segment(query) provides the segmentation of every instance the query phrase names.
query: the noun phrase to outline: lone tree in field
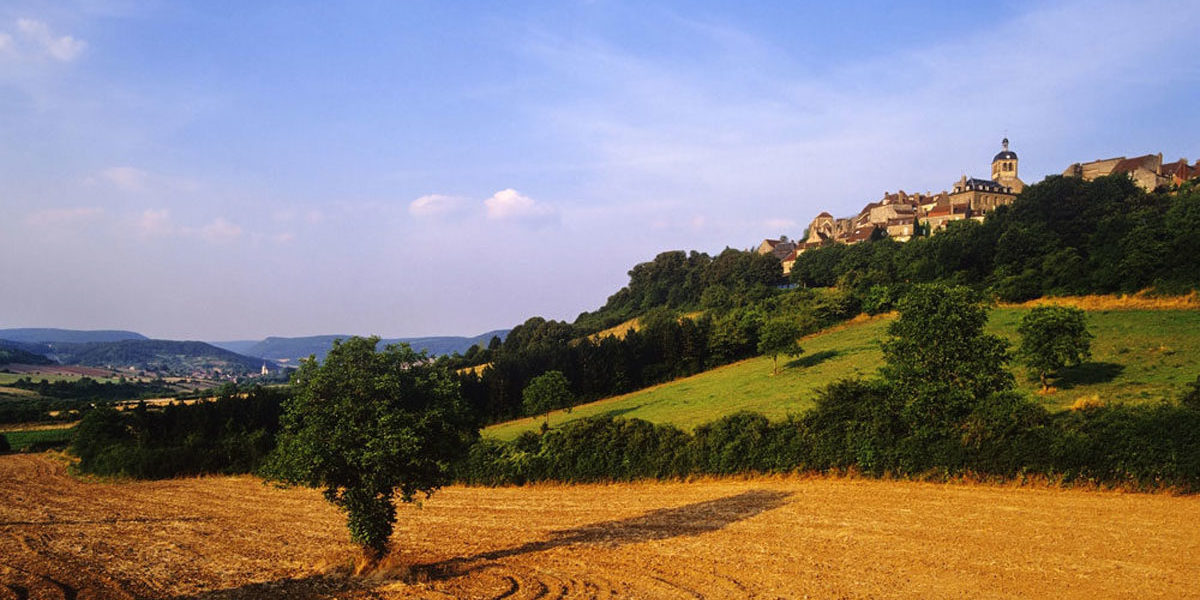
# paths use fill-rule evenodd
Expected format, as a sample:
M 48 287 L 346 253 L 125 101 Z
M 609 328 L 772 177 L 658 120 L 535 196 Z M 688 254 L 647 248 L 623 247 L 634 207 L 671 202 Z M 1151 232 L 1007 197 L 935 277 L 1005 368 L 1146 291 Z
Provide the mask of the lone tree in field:
M 1006 341 L 983 331 L 988 318 L 987 306 L 972 289 L 938 284 L 914 285 L 897 305 L 901 316 L 888 327 L 890 338 L 882 343 L 886 364 L 880 371 L 894 389 L 903 404 L 903 415 L 914 436 L 926 443 L 945 448 L 960 446 L 960 426 L 972 411 L 993 394 L 1011 389 L 1014 384 L 1013 376 L 1006 368 L 1009 358 Z
M 320 365 L 310 356 L 293 376 L 294 396 L 285 401 L 277 447 L 263 469 L 268 478 L 288 484 L 322 488 L 326 499 L 346 512 L 352 540 L 362 546 L 370 558 L 377 559 L 386 553 L 396 517 L 395 497 L 410 503 L 418 492 L 427 496 L 450 480 L 449 463 L 464 455 L 470 443 L 478 436 L 478 428 L 460 396 L 458 387 L 447 370 L 429 364 L 424 353 L 415 353 L 407 344 L 391 345 L 377 353 L 378 337 L 354 338 L 336 343 Z
M 573 401 L 573 396 L 569 388 L 569 381 L 560 371 L 552 370 L 546 372 L 530 381 L 522 393 L 522 406 L 526 414 L 532 415 L 545 414 L 545 427 L 549 426 L 549 412 L 557 408 L 567 408 L 569 411 Z
M 1018 354 L 1026 365 L 1038 373 L 1043 392 L 1049 389 L 1048 377 L 1063 367 L 1077 365 L 1090 358 L 1090 343 L 1094 336 L 1087 330 L 1085 312 L 1077 308 L 1061 306 L 1040 306 L 1033 309 L 1023 317 L 1018 327 L 1022 340 Z
M 935 284 L 922 284 L 914 286 L 898 303 L 900 317 L 887 327 L 890 338 L 882 344 L 885 361 L 884 374 L 893 382 L 907 388 L 920 388 L 929 385 L 944 385 L 967 391 L 979 398 L 1013 387 L 1013 377 L 1006 368 L 1009 358 L 1006 341 L 983 331 L 989 315 L 987 306 L 971 288 Z
M 778 355 L 783 354 L 790 356 L 797 356 L 804 352 L 797 341 L 802 332 L 799 326 L 793 319 L 778 318 L 767 321 L 760 332 L 760 337 L 757 348 L 760 353 L 772 355 L 773 363 L 773 374 L 778 374 Z

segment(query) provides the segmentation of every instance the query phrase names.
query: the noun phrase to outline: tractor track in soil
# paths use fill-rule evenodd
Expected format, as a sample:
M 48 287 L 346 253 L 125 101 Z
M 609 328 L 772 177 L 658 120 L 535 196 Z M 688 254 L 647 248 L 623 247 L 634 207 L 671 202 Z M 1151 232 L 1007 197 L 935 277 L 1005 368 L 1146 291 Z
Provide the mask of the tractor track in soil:
M 1112 597 L 1179 598 L 1200 588 L 1200 497 L 1040 488 L 794 477 L 511 488 L 446 488 L 422 506 L 401 506 L 394 542 L 402 551 L 381 573 L 349 576 L 355 557 L 341 514 L 311 490 L 273 488 L 252 477 L 207 477 L 148 482 L 91 482 L 68 476 L 64 463 L 45 455 L 0 455 L 0 600 L 142 600 L 220 600 L 246 598 L 356 599 L 469 598 L 505 600 L 638 598 L 921 597 Z

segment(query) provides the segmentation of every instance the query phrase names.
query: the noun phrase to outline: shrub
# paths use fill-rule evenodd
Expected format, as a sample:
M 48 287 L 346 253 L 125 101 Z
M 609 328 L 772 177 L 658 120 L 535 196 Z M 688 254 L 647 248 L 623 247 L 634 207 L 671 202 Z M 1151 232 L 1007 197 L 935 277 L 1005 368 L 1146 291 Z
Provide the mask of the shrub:
M 899 442 L 909 431 L 901 415 L 904 404 L 886 383 L 880 380 L 860 380 L 848 379 L 833 383 L 818 392 L 815 407 L 803 417 L 805 440 L 808 446 L 807 467 L 821 469 L 854 467 L 866 473 L 880 475 L 899 466 L 897 452 Z
M 773 426 L 763 415 L 749 412 L 739 412 L 697 427 L 695 432 L 690 454 L 696 473 L 723 474 L 778 471 L 793 468 L 798 464 L 797 458 L 789 442 L 788 426 Z
M 1018 330 L 1022 340 L 1018 353 L 1025 363 L 1038 374 L 1043 390 L 1049 389 L 1048 376 L 1062 367 L 1076 365 L 1090 357 L 1090 343 L 1094 336 L 1087 329 L 1085 312 L 1078 308 L 1062 306 L 1040 306 L 1034 308 L 1021 319 Z

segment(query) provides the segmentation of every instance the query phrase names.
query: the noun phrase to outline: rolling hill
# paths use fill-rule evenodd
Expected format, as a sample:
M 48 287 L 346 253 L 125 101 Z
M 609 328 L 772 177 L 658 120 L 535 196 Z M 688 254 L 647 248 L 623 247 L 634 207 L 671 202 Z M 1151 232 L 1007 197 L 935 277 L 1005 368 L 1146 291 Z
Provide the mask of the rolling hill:
M 13 342 L 6 340 L 0 339 L 0 365 L 12 364 L 15 363 L 37 365 L 45 365 L 53 363 L 45 355 L 39 352 L 37 345 Z
M 811 408 L 816 390 L 843 377 L 871 376 L 883 362 L 879 344 L 893 315 L 868 318 L 863 317 L 803 339 L 804 352 L 773 377 L 770 357 L 757 357 L 639 391 L 575 407 L 571 413 L 556 411 L 550 417 L 551 426 L 587 416 L 612 415 L 674 424 L 687 429 L 740 410 L 756 411 L 776 420 Z M 1089 328 L 1095 336 L 1092 360 L 1078 367 L 1065 369 L 1054 385 L 1059 389 L 1053 394 L 1038 396 L 1051 410 L 1065 410 L 1077 402 L 1150 402 L 1176 398 L 1200 373 L 1200 311 L 1196 310 L 1089 310 Z M 1016 326 L 1029 307 L 1003 307 L 992 311 L 988 331 L 1017 343 Z M 537 430 L 542 418 L 514 420 L 484 429 L 485 436 L 508 440 L 527 430 Z M 1040 386 L 1019 367 L 1014 368 L 1019 389 L 1034 395 Z
M 127 340 L 147 340 L 146 336 L 132 331 L 114 330 L 80 330 L 49 328 L 11 328 L 9 329 L 0 329 L 0 339 L 25 343 L 50 343 L 54 342 L 71 343 L 115 342 Z
M 209 371 L 218 370 L 228 374 L 257 373 L 264 364 L 264 359 L 245 356 L 198 341 L 183 341 L 130 339 L 114 342 L 94 342 L 77 344 L 61 343 L 50 344 L 54 353 L 52 357 L 62 364 L 155 371 L 166 374 L 186 374 L 196 371 Z M 274 370 L 280 368 L 273 363 L 267 362 L 268 369 Z
M 303 337 L 269 337 L 258 342 L 244 341 L 211 342 L 215 346 L 248 356 L 277 361 L 294 362 L 312 355 L 321 360 L 332 345 L 334 340 L 350 338 L 348 334 L 335 334 Z M 419 351 L 423 350 L 432 355 L 451 354 L 455 352 L 464 352 L 476 344 L 486 345 L 494 336 L 504 339 L 509 330 L 495 330 L 472 337 L 442 336 L 436 337 L 402 338 L 383 339 L 380 344 L 407 343 Z

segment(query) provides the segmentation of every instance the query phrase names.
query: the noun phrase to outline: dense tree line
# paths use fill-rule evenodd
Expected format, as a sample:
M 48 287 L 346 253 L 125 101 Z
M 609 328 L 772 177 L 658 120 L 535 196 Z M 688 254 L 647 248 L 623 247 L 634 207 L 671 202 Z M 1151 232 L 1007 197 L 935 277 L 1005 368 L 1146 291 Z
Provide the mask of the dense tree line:
M 802 335 L 856 315 L 861 309 L 855 297 L 836 291 L 789 290 L 780 291 L 773 288 L 755 302 L 726 309 L 711 309 L 690 317 L 659 305 L 640 316 L 638 329 L 621 336 L 583 336 L 579 328 L 563 322 L 532 318 L 513 329 L 503 343 L 486 354 L 490 361 L 483 369 L 460 371 L 459 377 L 465 399 L 487 423 L 521 416 L 523 392 L 533 379 L 549 371 L 560 371 L 569 382 L 572 402 L 581 403 L 636 390 L 758 354 L 765 325 L 780 318 L 788 320 L 787 331 Z
M 1173 486 L 1186 491 L 1200 490 L 1200 378 L 1181 401 L 1139 406 L 1118 405 L 1091 407 L 1055 414 L 1014 391 L 1006 343 L 983 332 L 987 309 L 969 288 L 921 284 L 899 302 L 900 318 L 891 325 L 884 347 L 886 366 L 873 379 L 845 379 L 818 392 L 814 410 L 774 424 L 759 414 L 738 413 L 701 426 L 690 434 L 672 426 L 608 417 L 577 420 L 542 434 L 527 433 L 512 442 L 481 440 L 459 468 L 459 479 L 469 483 L 502 484 L 544 480 L 583 482 L 750 472 L 853 470 L 873 475 L 1018 477 L 1035 475 L 1054 480 L 1149 487 Z
M 257 388 L 243 395 L 227 395 L 215 400 L 190 404 L 171 404 L 159 409 L 141 404 L 132 410 L 120 411 L 110 407 L 101 407 L 88 412 L 77 427 L 70 451 L 80 458 L 79 467 L 83 472 L 102 475 L 122 475 L 143 478 L 156 478 L 205 473 L 242 473 L 256 470 L 274 446 L 281 413 L 281 404 L 288 394 L 286 389 Z
M 169 396 L 177 392 L 176 388 L 162 379 L 157 379 L 150 381 L 133 381 L 122 378 L 114 382 L 102 382 L 86 376 L 78 379 L 62 380 L 51 382 L 45 379 L 35 382 L 28 376 L 13 382 L 9 386 L 36 392 L 40 397 L 61 400 L 68 400 L 86 402 L 101 402 Z
M 593 482 L 747 473 L 854 471 L 875 476 L 952 477 L 964 475 L 1003 479 L 1038 477 L 1053 482 L 1132 486 L 1141 489 L 1172 487 L 1189 493 L 1200 490 L 1200 407 L 1178 404 L 1097 406 L 1054 414 L 1020 395 L 1005 394 L 971 410 L 956 425 L 923 426 L 906 419 L 902 403 L 887 384 L 877 381 L 849 380 L 833 384 L 820 393 L 813 411 L 775 423 L 756 413 L 737 413 L 701 426 L 691 434 L 673 426 L 632 419 L 597 417 L 576 420 L 541 435 L 530 432 L 509 443 L 485 438 L 471 448 L 469 459 L 457 466 L 460 482 L 500 486 L 538 481 Z
M 10 387 L 33 391 L 39 397 L 11 397 L 0 401 L 0 423 L 19 423 L 75 420 L 98 404 L 110 403 L 115 401 L 165 396 L 175 393 L 175 388 L 161 380 L 146 382 L 130 381 L 122 379 L 115 382 L 101 382 L 88 377 L 51 382 L 45 379 L 36 382 L 28 376 L 6 385 Z
M 1011 205 L 997 208 L 984 222 L 966 221 L 952 222 L 944 231 L 901 244 L 888 239 L 853 245 L 832 244 L 801 253 L 790 274 L 792 282 L 811 287 L 844 286 L 865 297 L 872 295 L 887 301 L 886 287 L 922 282 L 941 282 L 989 290 L 1005 301 L 1021 301 L 1042 296 L 1096 293 L 1132 293 L 1151 287 L 1166 293 L 1182 293 L 1200 286 L 1200 186 L 1146 193 L 1125 176 L 1102 177 L 1090 182 L 1078 178 L 1053 176 L 1026 188 Z
M 779 260 L 769 255 L 727 248 L 715 257 L 699 252 L 670 251 L 661 253 L 652 261 L 636 265 L 629 273 L 629 284 L 610 297 L 602 308 L 593 313 L 582 313 L 574 324 L 581 332 L 590 333 L 608 328 L 656 308 L 686 310 L 703 308 L 724 309 L 748 305 L 771 295 L 775 287 L 785 282 Z
M 72 421 L 79 418 L 80 414 L 90 409 L 90 405 L 71 400 L 58 400 L 15 398 L 0 399 L 0 424 L 8 424 L 53 421 Z
M 4 340 L 0 340 L 0 365 L 16 364 L 45 365 L 54 364 L 47 357 L 40 354 L 36 354 L 20 348 L 14 347 Z

